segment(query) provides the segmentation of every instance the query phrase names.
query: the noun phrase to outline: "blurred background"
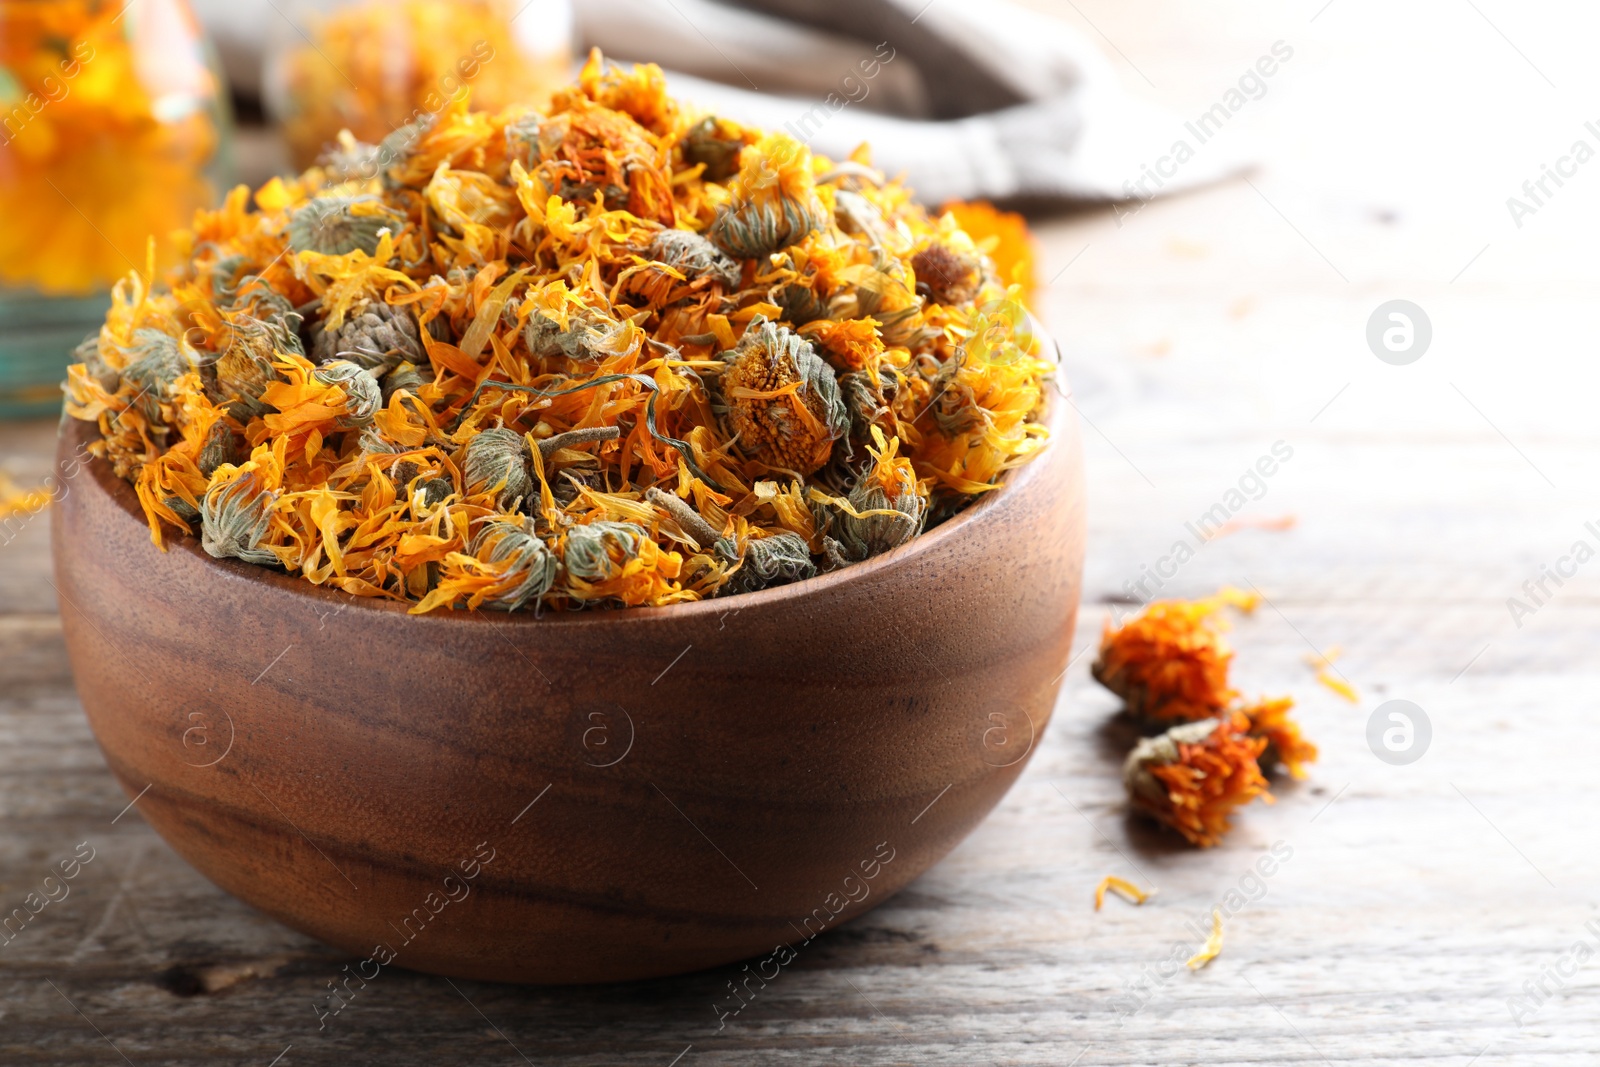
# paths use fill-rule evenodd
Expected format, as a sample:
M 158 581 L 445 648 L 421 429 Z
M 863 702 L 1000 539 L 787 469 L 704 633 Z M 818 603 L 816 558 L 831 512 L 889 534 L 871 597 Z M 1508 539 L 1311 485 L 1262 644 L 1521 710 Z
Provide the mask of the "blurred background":
M 793 130 L 830 155 L 870 138 L 885 169 L 906 174 L 931 205 L 987 203 L 1025 217 L 1032 237 L 982 214 L 1059 345 L 1088 460 L 1090 543 L 1077 653 L 1055 723 L 1020 784 L 984 826 L 909 892 L 868 917 L 768 1001 L 766 1021 L 720 1047 L 680 1020 L 704 1011 L 697 978 L 654 991 L 554 997 L 492 994 L 523 1050 L 540 1049 L 540 1027 L 574 1009 L 593 1022 L 564 1033 L 587 1049 L 610 1039 L 614 1062 L 666 1062 L 690 1040 L 733 1063 L 756 1047 L 782 1062 L 1329 1062 L 1574 1063 L 1593 1057 L 1594 968 L 1549 975 L 1595 917 L 1596 860 L 1583 843 L 1600 620 L 1600 504 L 1595 497 L 1595 228 L 1600 219 L 1600 77 L 1588 55 L 1600 10 L 1572 2 L 1315 0 L 1029 0 L 1025 4 L 553 0 L 496 4 L 136 0 L 128 7 L 0 0 L 0 288 L 0 395 L 0 479 L 18 491 L 47 484 L 57 377 L 115 277 L 171 253 L 166 234 L 232 180 L 257 183 L 310 160 L 347 124 L 372 139 L 460 93 L 538 94 L 596 44 L 617 59 L 660 61 L 679 93 L 730 114 Z M 1201 596 L 1225 584 L 1257 589 L 1268 602 L 1235 633 L 1244 690 L 1294 693 L 1323 761 L 1219 850 L 1194 855 L 1160 848 L 1121 818 L 1121 789 L 1104 724 L 1116 705 L 1086 669 L 1103 620 L 1155 596 Z M 47 568 L 47 532 L 25 501 L 0 522 L 0 732 L 71 794 L 121 806 L 80 722 L 47 728 L 73 700 Z M 1230 928 L 1228 953 L 1199 980 L 1164 986 L 1162 1009 L 1119 1020 L 1112 1002 L 1247 865 L 1245 855 L 1281 839 L 1297 852 L 1264 901 Z M 1368 742 L 1370 722 L 1390 699 L 1414 701 L 1432 723 L 1421 751 L 1400 766 Z M 1095 915 L 1081 904 L 1106 872 L 1160 884 L 1168 912 Z M 482 1029 L 462 1004 L 441 1008 L 416 976 L 395 1032 Z M 1174 567 L 1173 546 L 1236 488 L 1235 525 Z M 237 909 L 171 857 L 159 873 L 194 907 Z M 55 818 L 33 779 L 10 773 L 4 810 Z M 1354 702 L 1315 682 L 1313 665 L 1339 647 L 1334 673 L 1358 694 Z M 118 1025 L 158 1046 L 160 1017 L 125 1008 Z M 311 988 L 291 976 L 266 984 L 250 1011 Z M 1292 454 L 1269 479 L 1241 478 L 1279 444 Z M 124 934 L 109 924 L 99 936 L 110 958 Z

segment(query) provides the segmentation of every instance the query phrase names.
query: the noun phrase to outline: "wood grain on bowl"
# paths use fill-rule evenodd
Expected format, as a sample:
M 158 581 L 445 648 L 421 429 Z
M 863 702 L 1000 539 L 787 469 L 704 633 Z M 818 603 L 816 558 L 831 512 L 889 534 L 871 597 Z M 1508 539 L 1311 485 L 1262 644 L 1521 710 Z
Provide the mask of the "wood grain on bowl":
M 283 574 L 206 556 L 191 537 L 155 549 L 131 488 L 95 460 L 52 513 L 56 576 L 78 692 L 108 763 L 144 816 L 178 852 L 221 887 L 289 925 L 376 962 L 455 976 L 529 982 L 598 982 L 679 973 L 795 945 L 880 903 L 938 860 L 978 824 L 1012 784 L 1049 719 L 1071 644 L 1084 547 L 1081 457 L 1070 405 L 1057 403 L 1050 446 L 975 507 L 890 554 L 818 579 L 747 595 L 663 608 L 552 614 L 406 613 L 404 605 L 354 598 Z M 94 429 L 68 420 L 59 455 L 69 458 Z

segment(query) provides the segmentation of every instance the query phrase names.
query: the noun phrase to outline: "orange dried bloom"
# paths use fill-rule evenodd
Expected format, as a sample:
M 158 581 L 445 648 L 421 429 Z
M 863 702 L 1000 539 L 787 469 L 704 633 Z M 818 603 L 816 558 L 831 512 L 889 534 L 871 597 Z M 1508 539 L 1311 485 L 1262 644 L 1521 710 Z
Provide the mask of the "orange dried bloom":
M 1272 800 L 1257 761 L 1268 741 L 1248 736 L 1249 721 L 1241 714 L 1231 714 L 1176 726 L 1158 737 L 1143 739 L 1128 757 L 1123 768 L 1124 783 L 1134 809 L 1181 833 L 1193 846 L 1208 847 L 1216 845 L 1231 826 L 1231 812 L 1258 797 Z
M 1003 283 L 1020 285 L 1026 295 L 1031 295 L 1038 287 L 1036 271 L 1037 252 L 1034 238 L 1024 218 L 1020 214 L 998 210 L 987 201 L 947 203 L 942 210 L 952 216 L 961 229 L 970 235 L 976 246 L 993 260 Z
M 1137 719 L 1166 723 L 1205 719 L 1224 711 L 1239 695 L 1229 685 L 1228 674 L 1233 652 L 1224 636 L 1225 619 L 1220 615 L 1221 601 L 1215 598 L 1197 601 L 1155 601 L 1119 628 L 1107 621 L 1092 672 L 1095 679 L 1123 699 L 1129 713 Z
M 1268 768 L 1281 763 L 1294 779 L 1306 778 L 1304 764 L 1314 762 L 1318 756 L 1317 746 L 1305 738 L 1298 724 L 1288 715 L 1293 706 L 1293 700 L 1287 697 L 1264 699 L 1238 709 L 1248 720 L 1250 734 L 1267 742 L 1260 762 Z

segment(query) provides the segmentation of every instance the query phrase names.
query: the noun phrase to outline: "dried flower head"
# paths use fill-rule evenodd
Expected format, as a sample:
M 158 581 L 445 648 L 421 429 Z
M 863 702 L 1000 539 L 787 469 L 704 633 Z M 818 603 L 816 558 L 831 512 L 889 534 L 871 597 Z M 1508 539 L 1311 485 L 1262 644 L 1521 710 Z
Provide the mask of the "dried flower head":
M 348 359 L 380 376 L 404 362 L 420 367 L 430 366 L 414 319 L 407 308 L 394 308 L 380 300 L 370 300 L 361 304 L 336 328 L 326 328 L 313 335 L 313 358 L 320 364 L 336 359 Z
M 686 162 L 703 165 L 702 177 L 711 182 L 725 182 L 738 172 L 741 152 L 747 143 L 742 131 L 733 123 L 710 115 L 693 126 L 681 143 Z
M 654 235 L 648 250 L 650 259 L 676 269 L 690 279 L 705 277 L 718 282 L 729 292 L 738 288 L 742 268 L 739 262 L 725 254 L 710 241 L 695 232 L 675 229 L 664 229 Z
M 1107 621 L 1092 673 L 1096 680 L 1122 698 L 1129 714 L 1137 720 L 1161 724 L 1205 719 L 1224 711 L 1239 695 L 1229 685 L 1229 668 L 1234 653 L 1222 633 L 1225 622 L 1219 615 L 1221 604 L 1214 599 L 1195 601 L 1155 601 L 1118 628 Z
M 462 471 L 467 492 L 472 495 L 494 492 L 500 508 L 510 511 L 533 496 L 535 486 L 529 471 L 530 455 L 527 443 L 523 436 L 509 428 L 487 429 L 472 438 L 467 445 Z
M 940 304 L 961 304 L 970 302 L 976 295 L 982 283 L 982 264 L 980 258 L 956 250 L 945 244 L 936 241 L 928 244 L 912 257 L 912 267 L 916 274 L 918 291 Z
M 270 525 L 276 494 L 268 490 L 262 470 L 252 462 L 241 467 L 223 466 L 214 473 L 199 510 L 202 530 L 201 545 L 206 552 L 216 558 L 233 557 L 249 563 L 269 566 L 279 562 L 277 555 L 262 544 Z
M 1247 735 L 1248 722 L 1243 716 L 1229 715 L 1181 724 L 1156 737 L 1142 739 L 1123 764 L 1123 780 L 1133 809 L 1181 833 L 1191 844 L 1203 847 L 1215 846 L 1230 827 L 1230 813 L 1260 796 L 1271 799 L 1257 761 L 1267 742 Z
M 711 237 L 726 250 L 739 258 L 756 258 L 782 250 L 828 224 L 829 215 L 815 191 L 811 153 L 803 145 L 782 134 L 768 134 L 742 157 L 739 172 L 730 186 L 730 201 L 718 211 L 710 229 Z
M 729 428 L 737 436 L 742 449 L 773 466 L 807 475 L 828 463 L 834 443 L 849 431 L 849 415 L 839 391 L 835 373 L 804 338 L 784 327 L 765 321 L 752 322 L 738 347 L 722 356 L 729 363 L 721 381 Z
M 381 387 L 371 371 L 350 360 L 336 359 L 315 368 L 310 376 L 323 385 L 339 387 L 345 394 L 344 412 L 334 421 L 338 429 L 358 429 L 371 423 L 382 406 Z
M 296 253 L 309 251 L 327 255 L 343 255 L 359 249 L 369 255 L 376 254 L 382 233 L 398 228 L 401 216 L 375 196 L 322 196 L 309 201 L 291 214 L 287 231 L 289 246 Z
M 554 584 L 558 567 L 557 561 L 543 540 L 534 532 L 531 519 L 517 523 L 495 521 L 485 524 L 474 536 L 467 553 L 478 561 L 484 573 L 493 576 L 494 581 L 477 591 L 478 603 L 497 610 L 515 611 L 547 594 Z
M 810 548 L 802 537 L 792 532 L 782 531 L 761 538 L 745 540 L 742 556 L 733 538 L 723 538 L 717 543 L 718 553 L 738 562 L 738 568 L 718 591 L 725 594 L 748 592 L 801 580 L 816 575 L 817 569 L 811 558 Z
M 848 499 L 850 507 L 839 516 L 837 526 L 840 542 L 849 559 L 862 560 L 881 554 L 908 542 L 920 532 L 927 515 L 927 500 L 921 491 L 912 463 L 897 454 L 899 439 L 886 443 L 883 432 L 875 426 L 870 430 L 877 445 L 870 450 L 874 460 L 873 465 L 852 490 Z

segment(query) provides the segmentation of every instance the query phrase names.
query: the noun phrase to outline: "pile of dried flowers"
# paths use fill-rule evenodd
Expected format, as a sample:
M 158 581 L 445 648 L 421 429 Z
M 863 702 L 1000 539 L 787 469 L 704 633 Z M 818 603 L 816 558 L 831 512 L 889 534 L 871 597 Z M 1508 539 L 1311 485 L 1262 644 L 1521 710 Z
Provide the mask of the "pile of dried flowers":
M 1092 675 L 1124 701 L 1124 711 L 1142 728 L 1161 732 L 1141 740 L 1125 761 L 1122 777 L 1133 809 L 1178 832 L 1194 846 L 1215 846 L 1231 826 L 1231 812 L 1257 798 L 1272 801 L 1262 769 L 1282 766 L 1294 779 L 1306 776 L 1304 765 L 1316 759 L 1318 751 L 1289 716 L 1294 701 L 1286 697 L 1243 703 L 1228 681 L 1233 652 L 1225 637 L 1225 606 L 1253 612 L 1260 598 L 1227 587 L 1213 597 L 1195 601 L 1156 601 L 1118 628 L 1107 622 Z
M 673 604 L 795 580 L 884 553 L 952 515 L 1041 448 L 1043 387 L 1053 365 L 1041 358 L 1019 299 L 951 216 L 931 217 L 870 167 L 864 153 L 834 164 L 788 139 L 692 112 L 667 96 L 657 67 L 607 68 L 596 54 L 547 111 L 468 112 L 462 104 L 398 130 L 377 147 L 344 136 L 338 149 L 293 181 L 272 180 L 253 197 L 238 188 L 218 211 L 197 215 L 189 263 L 159 288 L 135 274 L 118 284 L 106 325 L 81 347 L 67 384 L 69 414 L 99 424 L 98 452 L 135 486 L 157 545 L 168 530 L 199 534 L 206 552 L 282 569 L 353 594 L 412 602 L 412 610 Z

